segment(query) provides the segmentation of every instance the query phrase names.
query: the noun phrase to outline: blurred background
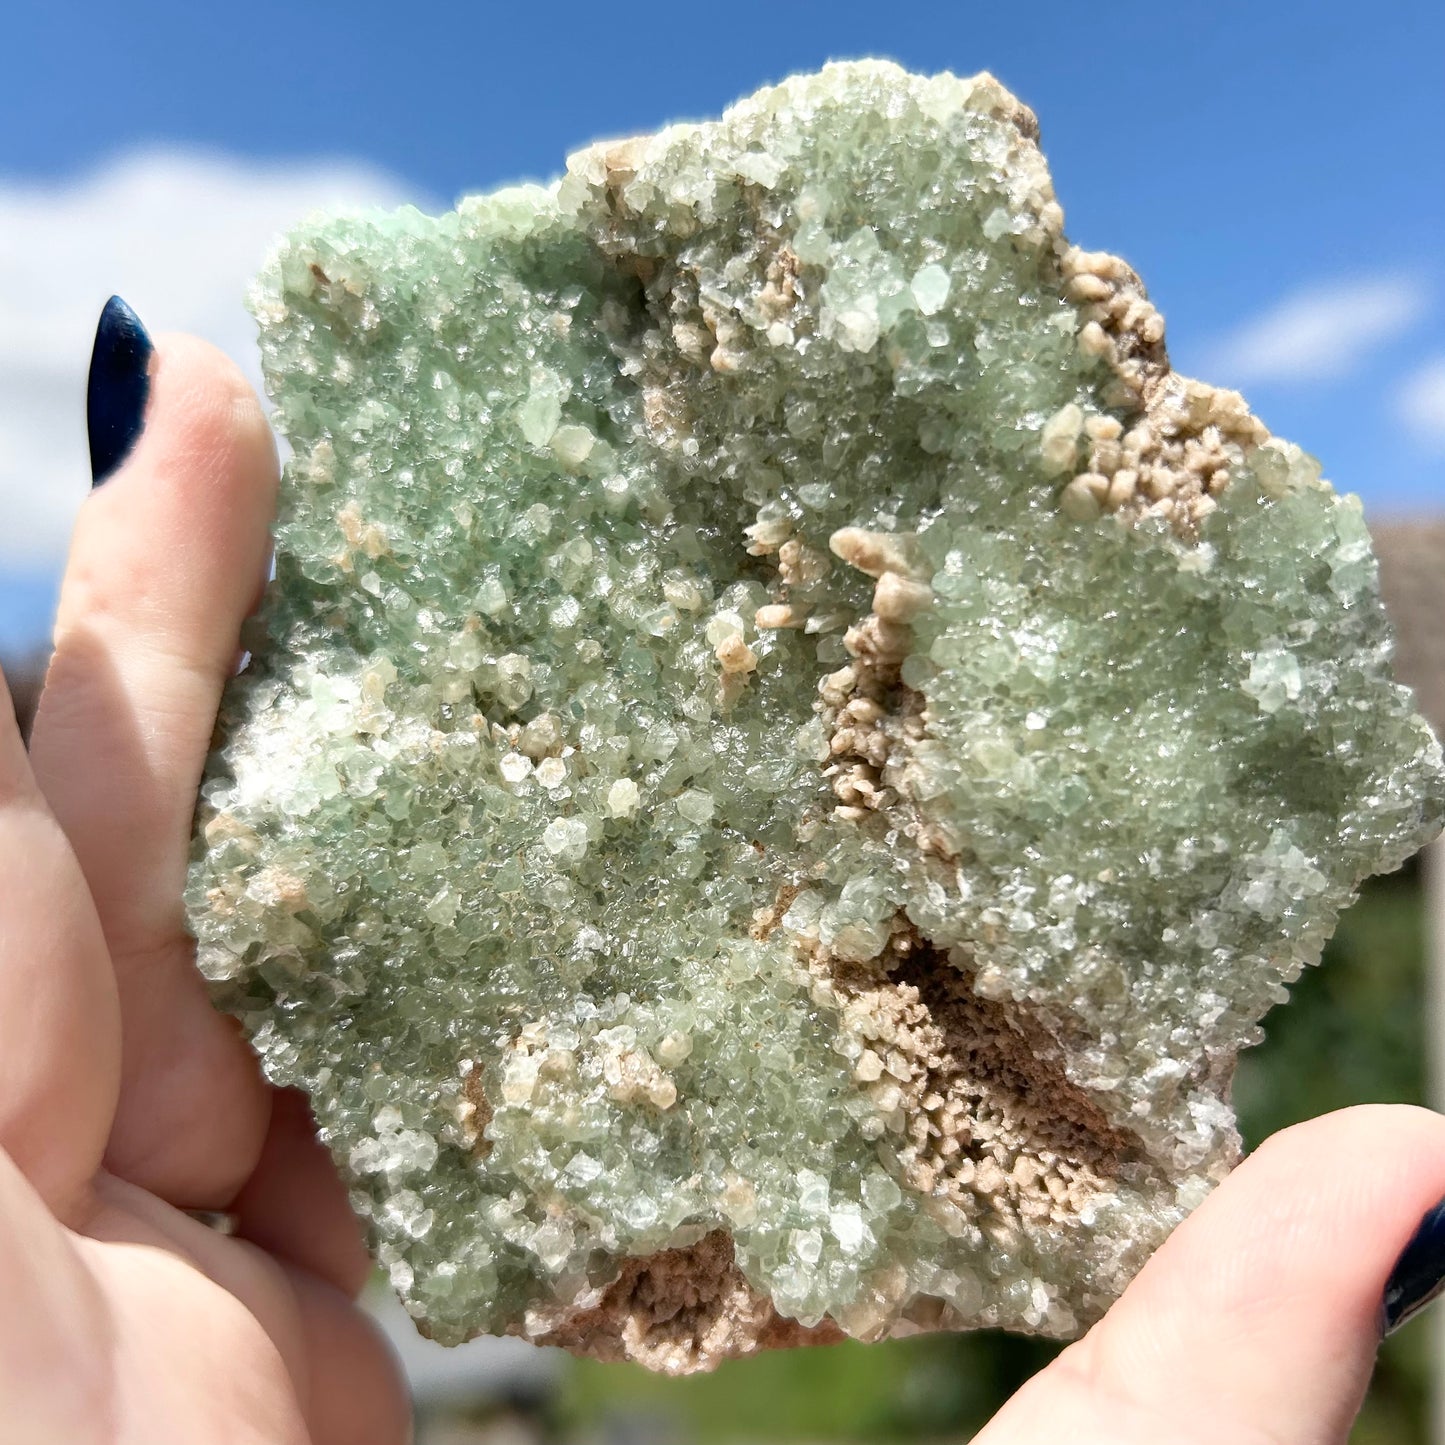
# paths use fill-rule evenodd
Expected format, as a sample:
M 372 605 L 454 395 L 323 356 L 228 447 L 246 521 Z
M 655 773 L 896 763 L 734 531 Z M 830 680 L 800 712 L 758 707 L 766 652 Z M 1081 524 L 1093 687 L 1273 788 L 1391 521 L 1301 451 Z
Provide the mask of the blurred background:
M 1360 493 L 1381 549 L 1385 590 L 1401 635 L 1400 668 L 1439 728 L 1445 717 L 1445 393 L 1445 8 L 1436 1 L 1250 0 L 1186 6 L 1119 0 L 1107 5 L 730 1 L 627 9 L 607 4 L 249 0 L 244 4 L 15 0 L 6 9 L 7 80 L 0 92 L 0 657 L 24 712 L 38 683 L 70 521 L 88 486 L 82 398 L 92 330 L 106 296 L 119 291 L 154 331 L 185 328 L 214 340 L 258 377 L 243 291 L 275 234 L 309 208 L 341 202 L 446 207 L 461 193 L 558 173 L 567 152 L 591 140 L 709 115 L 758 86 L 833 58 L 886 55 L 916 70 L 992 71 L 1037 111 L 1071 239 L 1131 260 L 1168 320 L 1170 349 L 1180 370 L 1244 390 L 1269 427 L 1316 452 L 1339 489 Z M 1051 1352 L 1046 1345 L 992 1334 L 811 1350 L 732 1364 L 710 1377 L 674 1382 L 492 1340 L 448 1352 L 427 1345 L 378 1298 L 415 1382 L 421 1445 L 542 1442 L 964 1441 Z M 1372 883 L 1241 1071 L 1236 1094 L 1247 1140 L 1342 1104 L 1430 1099 L 1427 893 L 1421 880 L 1445 874 L 1437 859 Z M 1445 1331 L 1417 1322 L 1388 1343 L 1354 1441 L 1359 1445 L 1445 1445 L 1428 1399 L 1432 1360 L 1445 1364 Z

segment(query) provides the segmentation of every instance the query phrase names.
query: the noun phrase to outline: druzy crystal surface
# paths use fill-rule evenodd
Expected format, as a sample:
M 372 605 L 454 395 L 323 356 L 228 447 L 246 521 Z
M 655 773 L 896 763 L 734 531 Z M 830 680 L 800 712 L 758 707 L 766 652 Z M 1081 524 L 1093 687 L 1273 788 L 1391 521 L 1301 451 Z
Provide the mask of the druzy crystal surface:
M 499 1330 L 682 1371 L 767 1344 L 984 1324 L 1064 1336 L 1093 1320 L 1238 1155 L 1227 1090 L 1236 1053 L 1320 947 L 1363 876 L 1398 865 L 1440 819 L 1440 750 L 1388 672 L 1389 642 L 1361 509 L 1226 393 L 1171 373 L 1159 315 L 1123 262 L 1067 244 L 1030 113 L 988 76 L 922 78 L 860 62 L 761 91 L 721 119 L 574 155 L 561 182 L 470 199 L 439 219 L 411 211 L 309 221 L 283 244 L 253 294 L 268 381 L 290 447 L 272 587 L 227 700 L 199 815 L 190 914 L 217 1003 L 241 1017 L 273 1081 L 306 1089 L 391 1280 L 424 1330 L 447 1342 Z

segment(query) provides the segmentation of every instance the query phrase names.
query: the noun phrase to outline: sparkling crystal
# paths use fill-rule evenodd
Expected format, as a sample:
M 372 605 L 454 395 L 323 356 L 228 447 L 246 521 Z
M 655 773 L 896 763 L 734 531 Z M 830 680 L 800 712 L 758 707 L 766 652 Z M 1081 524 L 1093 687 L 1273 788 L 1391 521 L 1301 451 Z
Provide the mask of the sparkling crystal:
M 1390 642 L 1358 502 L 1335 495 L 1306 454 L 1271 437 L 1237 397 L 1171 373 L 1160 318 L 1123 262 L 1068 245 L 1030 113 L 990 78 L 920 77 L 867 61 L 784 82 L 707 123 L 578 153 L 560 182 L 473 198 L 439 219 L 412 211 L 310 220 L 284 243 L 253 293 L 278 424 L 292 446 L 277 535 L 277 569 L 204 784 L 188 907 L 215 1000 L 243 1020 L 274 1082 L 306 1088 L 392 1283 L 436 1339 L 505 1330 L 679 1372 L 768 1344 L 974 1325 L 1067 1335 L 1100 1315 L 1154 1247 L 1238 1157 L 1227 1089 L 1234 1056 L 1324 941 L 1363 876 L 1396 866 L 1439 827 L 1440 751 L 1388 670 Z

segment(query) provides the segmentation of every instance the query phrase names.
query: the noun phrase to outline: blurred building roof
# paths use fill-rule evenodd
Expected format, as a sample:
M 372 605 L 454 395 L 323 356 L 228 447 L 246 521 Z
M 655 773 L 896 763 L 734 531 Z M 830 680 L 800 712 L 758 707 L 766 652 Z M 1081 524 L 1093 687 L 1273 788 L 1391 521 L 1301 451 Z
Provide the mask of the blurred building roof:
M 1376 524 L 1371 530 L 1380 564 L 1381 593 L 1396 633 L 1396 677 L 1415 690 L 1417 706 L 1440 735 L 1445 735 L 1445 518 Z

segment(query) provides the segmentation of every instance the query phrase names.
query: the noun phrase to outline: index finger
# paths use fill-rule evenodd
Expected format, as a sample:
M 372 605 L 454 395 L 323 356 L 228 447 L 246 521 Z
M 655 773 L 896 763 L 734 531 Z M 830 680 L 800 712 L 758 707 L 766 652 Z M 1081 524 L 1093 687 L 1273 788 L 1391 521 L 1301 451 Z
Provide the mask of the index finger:
M 122 1084 L 106 1163 L 118 1174 L 185 1207 L 223 1205 L 246 1178 L 260 1151 L 268 1102 L 253 1058 L 231 1022 L 212 1010 L 194 962 L 181 905 L 192 817 L 221 690 L 233 668 L 241 626 L 263 579 L 278 476 L 274 444 L 257 397 L 233 363 L 205 341 L 169 335 L 155 345 L 144 428 L 132 454 L 81 508 L 63 581 L 52 662 L 33 730 L 31 752 L 36 779 L 82 864 L 114 963 L 123 1027 Z

